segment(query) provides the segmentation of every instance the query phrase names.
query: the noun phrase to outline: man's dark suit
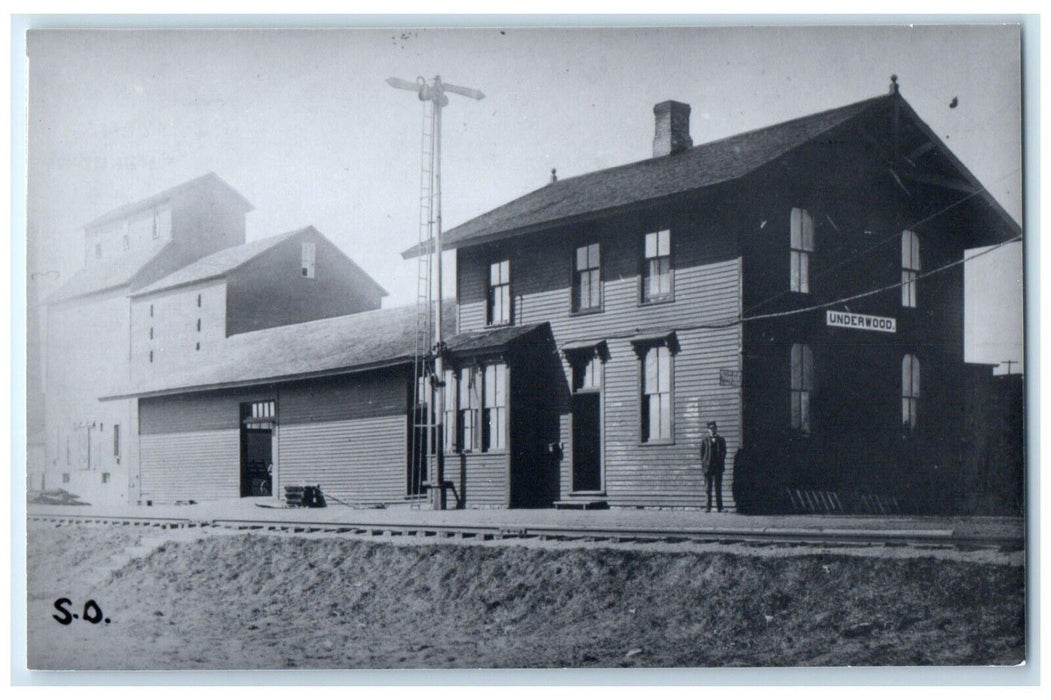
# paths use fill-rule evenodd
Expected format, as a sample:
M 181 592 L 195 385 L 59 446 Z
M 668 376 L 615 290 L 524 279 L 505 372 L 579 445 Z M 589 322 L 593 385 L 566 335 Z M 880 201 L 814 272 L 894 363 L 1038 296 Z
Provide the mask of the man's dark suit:
M 700 453 L 701 463 L 706 479 L 707 508 L 710 512 L 712 505 L 712 491 L 715 490 L 717 507 L 720 512 L 723 508 L 721 483 L 725 467 L 726 447 L 725 439 L 719 435 L 709 435 L 702 440 Z

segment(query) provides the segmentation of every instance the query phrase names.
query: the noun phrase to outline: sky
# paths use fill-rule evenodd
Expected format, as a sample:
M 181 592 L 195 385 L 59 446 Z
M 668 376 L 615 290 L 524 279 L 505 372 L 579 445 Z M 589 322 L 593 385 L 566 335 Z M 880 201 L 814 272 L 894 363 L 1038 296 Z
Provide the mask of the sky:
M 417 243 L 422 106 L 413 93 L 390 88 L 385 78 L 434 77 L 486 93 L 478 102 L 454 95 L 443 113 L 443 210 L 446 229 L 546 184 L 554 167 L 561 178 L 648 158 L 653 144 L 653 104 L 672 98 L 692 105 L 691 136 L 696 144 L 886 93 L 891 73 L 897 75 L 902 95 L 1015 219 L 1021 221 L 1020 59 L 1017 28 L 990 26 L 923 27 L 913 26 L 549 30 L 518 27 L 471 29 L 44 31 L 29 36 L 28 280 L 45 291 L 69 278 L 83 262 L 82 224 L 116 207 L 214 170 L 256 206 L 246 219 L 248 241 L 313 224 L 390 291 L 385 307 L 414 302 L 416 262 L 402 260 L 400 252 Z M 1021 361 L 1021 245 L 1013 244 L 967 264 L 967 360 L 971 362 Z M 450 258 L 447 293 L 454 291 Z

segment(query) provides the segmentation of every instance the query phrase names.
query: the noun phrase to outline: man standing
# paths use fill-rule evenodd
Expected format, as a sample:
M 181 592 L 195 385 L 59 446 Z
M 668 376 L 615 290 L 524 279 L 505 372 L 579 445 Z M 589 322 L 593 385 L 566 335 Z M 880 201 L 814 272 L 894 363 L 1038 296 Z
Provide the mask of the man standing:
M 723 512 L 722 491 L 722 478 L 725 466 L 726 448 L 725 439 L 717 433 L 717 425 L 715 421 L 707 422 L 708 436 L 703 439 L 700 450 L 701 464 L 706 479 L 707 507 L 706 511 L 710 513 L 712 506 L 712 492 L 714 487 L 718 512 Z

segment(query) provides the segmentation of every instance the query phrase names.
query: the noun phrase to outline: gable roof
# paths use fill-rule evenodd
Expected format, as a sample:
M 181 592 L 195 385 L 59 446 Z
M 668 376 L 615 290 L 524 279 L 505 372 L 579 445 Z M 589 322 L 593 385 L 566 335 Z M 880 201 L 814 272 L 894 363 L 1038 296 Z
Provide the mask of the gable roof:
M 128 285 L 132 282 L 137 274 L 173 243 L 169 241 L 153 241 L 149 246 L 129 251 L 115 258 L 101 262 L 80 270 L 63 285 L 53 292 L 47 299 L 47 303 L 55 303 Z
M 205 362 L 149 379 L 140 385 L 119 389 L 101 400 L 167 395 L 362 371 L 411 362 L 417 349 L 417 306 L 408 305 L 271 328 L 230 336 L 222 340 L 222 348 Z M 445 301 L 444 325 L 450 335 L 455 326 L 455 301 Z
M 327 241 L 326 237 L 312 225 L 306 227 L 220 250 L 187 265 L 167 276 L 130 294 L 131 297 L 143 296 L 156 292 L 224 276 L 284 242 L 302 234 L 312 233 Z M 361 277 L 378 290 L 380 296 L 389 296 L 388 292 L 366 272 L 336 246 L 328 242 L 341 254 L 343 258 Z
M 652 158 L 556 181 L 483 214 L 443 233 L 442 248 L 451 249 L 535 231 L 557 222 L 568 222 L 603 212 L 610 212 L 736 180 L 832 130 L 866 113 L 896 104 L 903 107 L 905 112 L 978 190 L 980 185 L 908 105 L 897 91 L 887 94 L 699 145 L 676 154 Z M 983 191 L 983 199 L 1014 228 L 1019 227 L 991 196 Z M 418 245 L 401 253 L 406 259 L 426 252 L 426 245 Z
M 209 186 L 225 192 L 233 198 L 240 201 L 245 212 L 251 211 L 255 208 L 245 197 L 212 171 L 203 175 L 137 201 L 123 205 L 103 214 L 85 225 L 85 229 L 91 229 L 110 222 L 122 219 L 135 212 L 151 208 L 163 203 L 175 195 L 187 190 L 202 188 Z
M 220 277 L 241 266 L 282 242 L 311 229 L 307 227 L 220 250 L 197 260 L 161 279 L 136 291 L 129 296 L 135 297 L 204 280 Z

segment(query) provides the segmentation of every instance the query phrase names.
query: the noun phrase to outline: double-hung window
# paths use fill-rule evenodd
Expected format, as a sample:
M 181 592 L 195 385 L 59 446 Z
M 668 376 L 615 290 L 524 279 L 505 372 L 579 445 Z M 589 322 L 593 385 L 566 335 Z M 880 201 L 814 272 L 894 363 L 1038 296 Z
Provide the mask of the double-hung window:
M 790 410 L 792 428 L 808 434 L 811 428 L 810 398 L 814 385 L 813 355 L 810 346 L 803 344 L 793 344 L 791 349 Z
M 600 247 L 598 243 L 594 243 L 576 248 L 573 284 L 573 311 L 586 311 L 599 309 L 602 303 L 601 292 Z
M 642 275 L 642 302 L 646 303 L 667 300 L 671 299 L 673 294 L 673 274 L 671 260 L 671 230 L 665 229 L 659 231 L 647 233 L 644 239 L 644 255 Z
M 459 411 L 460 442 L 459 446 L 462 452 L 476 451 L 479 447 L 479 415 L 481 406 L 483 377 L 481 367 L 471 367 L 462 369 L 460 374 L 458 403 Z
M 442 437 L 443 445 L 442 449 L 446 452 L 456 452 L 459 448 L 457 439 L 458 431 L 458 424 L 457 420 L 458 414 L 457 403 L 458 393 L 457 374 L 451 369 L 446 369 L 444 373 L 444 383 L 441 389 L 443 393 L 443 433 Z
M 507 402 L 506 398 L 507 376 L 507 366 L 503 364 L 493 364 L 485 366 L 484 377 L 484 384 L 483 423 L 484 427 L 482 451 L 491 451 L 506 449 L 507 419 Z
M 509 259 L 490 264 L 488 284 L 487 317 L 487 325 L 506 325 L 512 323 L 511 312 L 511 297 L 509 267 Z
M 303 242 L 301 245 L 301 277 L 311 279 L 315 279 L 316 269 L 316 244 L 312 242 Z
M 810 257 L 814 250 L 814 229 L 812 216 L 806 209 L 792 208 L 790 219 L 790 290 L 794 292 L 809 293 L 810 265 Z
M 912 354 L 906 354 L 902 361 L 902 426 L 910 431 L 916 428 L 918 420 L 918 407 L 920 396 L 920 364 L 918 358 Z
M 921 269 L 920 254 L 920 245 L 918 236 L 913 231 L 905 230 L 902 234 L 902 272 L 901 277 L 902 307 L 914 308 L 917 306 L 917 279 Z
M 641 441 L 645 443 L 658 442 L 667 442 L 672 440 L 673 415 L 672 373 L 672 354 L 667 344 L 650 345 L 645 349 L 642 358 L 641 405 Z

